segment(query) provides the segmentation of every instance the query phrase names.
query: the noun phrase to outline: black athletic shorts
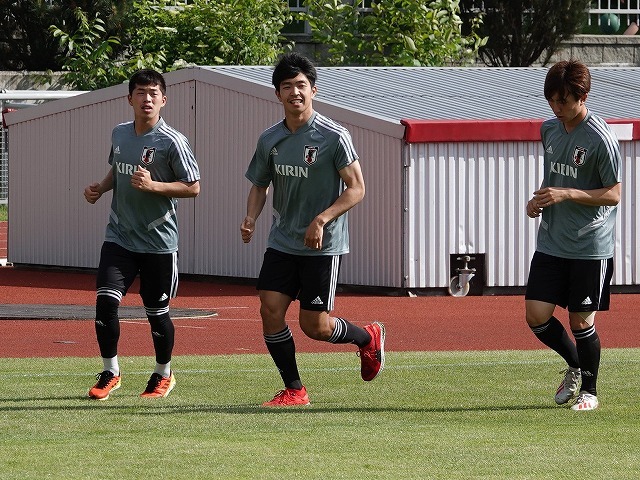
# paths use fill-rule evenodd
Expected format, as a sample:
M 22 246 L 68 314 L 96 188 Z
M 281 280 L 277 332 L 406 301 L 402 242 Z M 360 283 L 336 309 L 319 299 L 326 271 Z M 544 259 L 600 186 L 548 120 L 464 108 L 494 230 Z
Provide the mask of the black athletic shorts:
M 335 294 L 341 259 L 340 255 L 330 256 L 324 255 L 312 256 L 292 255 L 269 248 L 265 251 L 263 263 L 258 280 L 257 289 L 279 292 L 299 300 L 301 309 L 316 311 L 331 311 L 334 307 Z
M 177 293 L 178 281 L 177 252 L 164 254 L 138 253 L 130 251 L 113 242 L 104 242 L 102 247 L 97 277 L 97 290 L 113 289 L 125 295 L 138 274 L 140 278 L 140 293 L 145 307 L 158 307 L 168 305 L 170 299 L 175 297 Z
M 546 302 L 566 308 L 571 312 L 582 312 L 605 311 L 609 309 L 610 299 L 610 284 L 613 273 L 613 258 L 600 260 L 568 259 L 553 256 L 536 251 L 532 259 L 528 282 L 525 296 L 526 300 L 536 300 Z

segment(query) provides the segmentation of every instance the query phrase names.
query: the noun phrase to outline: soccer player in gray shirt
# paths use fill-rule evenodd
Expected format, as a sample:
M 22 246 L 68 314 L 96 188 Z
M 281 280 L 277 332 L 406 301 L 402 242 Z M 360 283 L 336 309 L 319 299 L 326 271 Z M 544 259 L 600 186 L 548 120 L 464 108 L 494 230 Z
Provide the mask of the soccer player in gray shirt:
M 525 208 L 527 215 L 532 218 L 542 216 L 538 233 L 536 251 L 532 259 L 526 294 L 526 321 L 539 340 L 562 356 L 568 366 L 554 397 L 557 404 L 573 403 L 572 410 L 589 411 L 598 407 L 596 386 L 601 352 L 600 340 L 595 327 L 595 312 L 609 309 L 615 238 L 615 220 L 621 193 L 621 157 L 616 136 L 602 119 L 587 109 L 585 103 L 591 88 L 591 77 L 588 68 L 577 60 L 560 61 L 548 70 L 543 93 L 556 117 L 542 123 L 541 134 L 544 150 L 544 180 Z M 570 327 L 575 343 L 571 339 L 562 324 L 554 315 L 556 305 L 568 309 Z
M 301 381 L 296 362 L 294 338 L 284 319 L 291 302 L 300 301 L 299 323 L 303 332 L 312 339 L 334 343 L 353 343 L 358 347 L 361 360 L 361 376 L 366 381 L 373 380 L 384 367 L 385 330 L 381 323 L 376 322 L 360 327 L 342 318 L 329 315 L 333 308 L 341 256 L 349 252 L 347 212 L 363 199 L 365 190 L 360 164 L 349 133 L 344 127 L 314 111 L 312 103 L 317 91 L 315 67 L 306 57 L 294 52 L 282 57 L 273 72 L 272 79 L 276 95 L 284 109 L 285 119 L 269 128 L 261 135 L 246 174 L 252 185 L 248 196 L 246 216 L 241 223 L 241 239 L 246 243 L 250 242 L 255 230 L 255 223 L 265 204 L 269 188 L 273 184 L 273 220 L 258 282 L 264 340 L 284 383 L 284 388 L 262 406 L 279 407 L 310 404 L 309 396 Z
M 140 276 L 140 293 L 149 323 L 156 356 L 156 366 L 141 397 L 148 398 L 166 397 L 174 387 L 175 381 L 170 362 L 174 343 L 174 327 L 169 314 L 169 301 L 176 296 L 178 283 L 177 257 L 178 243 L 178 230 L 176 212 L 177 198 L 197 197 L 200 190 L 198 166 L 186 137 L 165 123 L 159 112 L 167 101 L 165 80 L 161 74 L 153 70 L 141 70 L 130 78 L 128 100 L 134 111 L 134 121 L 120 124 L 113 129 L 109 163 L 111 167 L 104 179 L 86 187 L 84 193 L 86 200 L 93 205 L 105 192 L 113 190 L 110 213 L 98 269 L 95 330 L 103 362 L 103 371 L 97 375 L 97 382 L 88 392 L 90 399 L 104 400 L 121 385 L 121 375 L 117 352 L 120 330 L 118 312 L 120 303 L 136 277 Z

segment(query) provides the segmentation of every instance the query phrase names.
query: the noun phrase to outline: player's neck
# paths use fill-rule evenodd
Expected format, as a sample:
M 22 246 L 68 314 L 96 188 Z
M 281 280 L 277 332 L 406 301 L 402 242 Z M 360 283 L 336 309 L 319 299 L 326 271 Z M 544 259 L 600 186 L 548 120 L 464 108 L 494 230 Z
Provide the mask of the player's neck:
M 285 115 L 285 125 L 287 129 L 294 133 L 302 126 L 306 124 L 314 113 L 314 109 L 310 108 L 298 114 L 294 114 L 288 111 Z
M 137 136 L 142 135 L 148 132 L 157 124 L 160 119 L 160 116 L 149 118 L 134 118 L 134 129 Z

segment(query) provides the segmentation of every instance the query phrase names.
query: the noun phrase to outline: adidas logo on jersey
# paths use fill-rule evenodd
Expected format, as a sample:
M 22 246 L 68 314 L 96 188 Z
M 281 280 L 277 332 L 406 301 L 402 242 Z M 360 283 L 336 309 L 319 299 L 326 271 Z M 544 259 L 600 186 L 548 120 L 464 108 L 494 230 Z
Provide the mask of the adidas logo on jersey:
M 547 153 L 552 154 L 553 154 L 553 150 L 551 144 L 546 150 Z
M 582 301 L 581 305 L 591 305 L 592 303 L 592 302 L 589 296 L 588 296 Z
M 168 295 L 165 293 L 163 293 L 159 299 L 159 301 L 163 301 L 168 299 Z
M 114 150 L 114 154 L 120 154 L 120 150 L 119 146 L 116 146 Z
M 278 155 L 278 151 L 277 151 L 276 147 L 273 147 L 271 151 L 270 152 L 270 156 L 276 156 Z
M 318 295 L 311 303 L 311 304 L 316 305 L 323 305 L 323 302 L 319 296 Z

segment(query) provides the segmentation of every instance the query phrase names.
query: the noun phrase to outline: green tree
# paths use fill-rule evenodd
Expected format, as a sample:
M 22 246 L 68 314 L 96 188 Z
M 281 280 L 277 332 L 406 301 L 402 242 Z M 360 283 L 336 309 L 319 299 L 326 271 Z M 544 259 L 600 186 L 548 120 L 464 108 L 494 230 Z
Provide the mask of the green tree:
M 114 60 L 115 50 L 122 44 L 116 36 L 108 36 L 104 22 L 97 13 L 91 20 L 82 9 L 76 8 L 74 12 L 78 27 L 74 33 L 69 34 L 52 24 L 50 30 L 54 38 L 58 38 L 60 46 L 66 53 L 63 63 L 62 70 L 66 72 L 62 78 L 63 82 L 74 89 L 83 90 L 92 90 L 109 86 L 126 81 L 133 72 L 141 68 L 160 68 L 166 61 L 162 51 L 146 55 L 139 51 L 133 51 L 130 47 L 125 51 L 124 60 Z
M 105 27 L 109 35 L 118 35 L 125 28 L 128 17 L 127 10 L 132 4 L 132 0 L 79 0 L 73 1 L 43 0 L 0 0 L 0 70 L 59 70 L 61 66 L 59 56 L 59 43 L 49 34 L 49 26 L 53 24 L 63 25 L 70 30 L 76 29 L 78 24 L 73 12 L 76 7 L 81 7 L 88 17 L 93 17 L 97 12 L 107 22 Z
M 488 41 L 479 51 L 479 57 L 486 65 L 514 67 L 529 66 L 537 62 L 547 64 L 553 54 L 559 50 L 562 42 L 579 33 L 587 16 L 585 14 L 590 4 L 590 0 L 491 0 L 480 2 L 472 0 L 461 0 L 461 10 L 463 17 L 473 18 L 479 13 L 483 14 L 484 22 L 480 27 L 479 34 L 488 36 Z
M 190 4 L 177 7 L 165 0 L 153 1 L 140 0 L 133 3 L 127 28 L 118 36 L 108 34 L 104 20 L 98 14 L 90 18 L 82 9 L 76 9 L 76 29 L 69 31 L 54 25 L 49 30 L 58 41 L 63 53 L 62 69 L 66 72 L 61 80 L 75 89 L 89 90 L 100 88 L 126 81 L 135 70 L 145 67 L 166 71 L 174 70 L 189 64 L 210 65 L 222 64 L 243 65 L 272 64 L 285 47 L 280 43 L 284 40 L 279 32 L 291 17 L 286 3 L 279 0 L 195 0 Z
M 430 66 L 461 65 L 474 60 L 478 49 L 485 41 L 476 33 L 481 21 L 481 16 L 474 17 L 469 34 L 463 35 L 458 0 L 436 0 L 429 2 L 418 0 L 390 0 L 371 3 L 371 11 L 362 11 L 363 0 L 358 0 L 348 3 L 338 0 L 306 0 L 307 13 L 300 13 L 298 17 L 308 22 L 311 27 L 313 39 L 325 47 L 320 63 L 330 65 Z
M 154 52 L 164 48 L 168 66 L 186 64 L 214 65 L 219 64 L 242 65 L 257 65 L 272 64 L 283 50 L 282 44 L 285 39 L 279 34 L 284 25 L 291 17 L 287 3 L 280 0 L 195 0 L 191 3 L 180 8 L 168 8 L 172 2 L 161 1 L 142 1 L 135 3 L 134 17 L 135 31 L 131 31 L 129 42 L 142 52 Z

